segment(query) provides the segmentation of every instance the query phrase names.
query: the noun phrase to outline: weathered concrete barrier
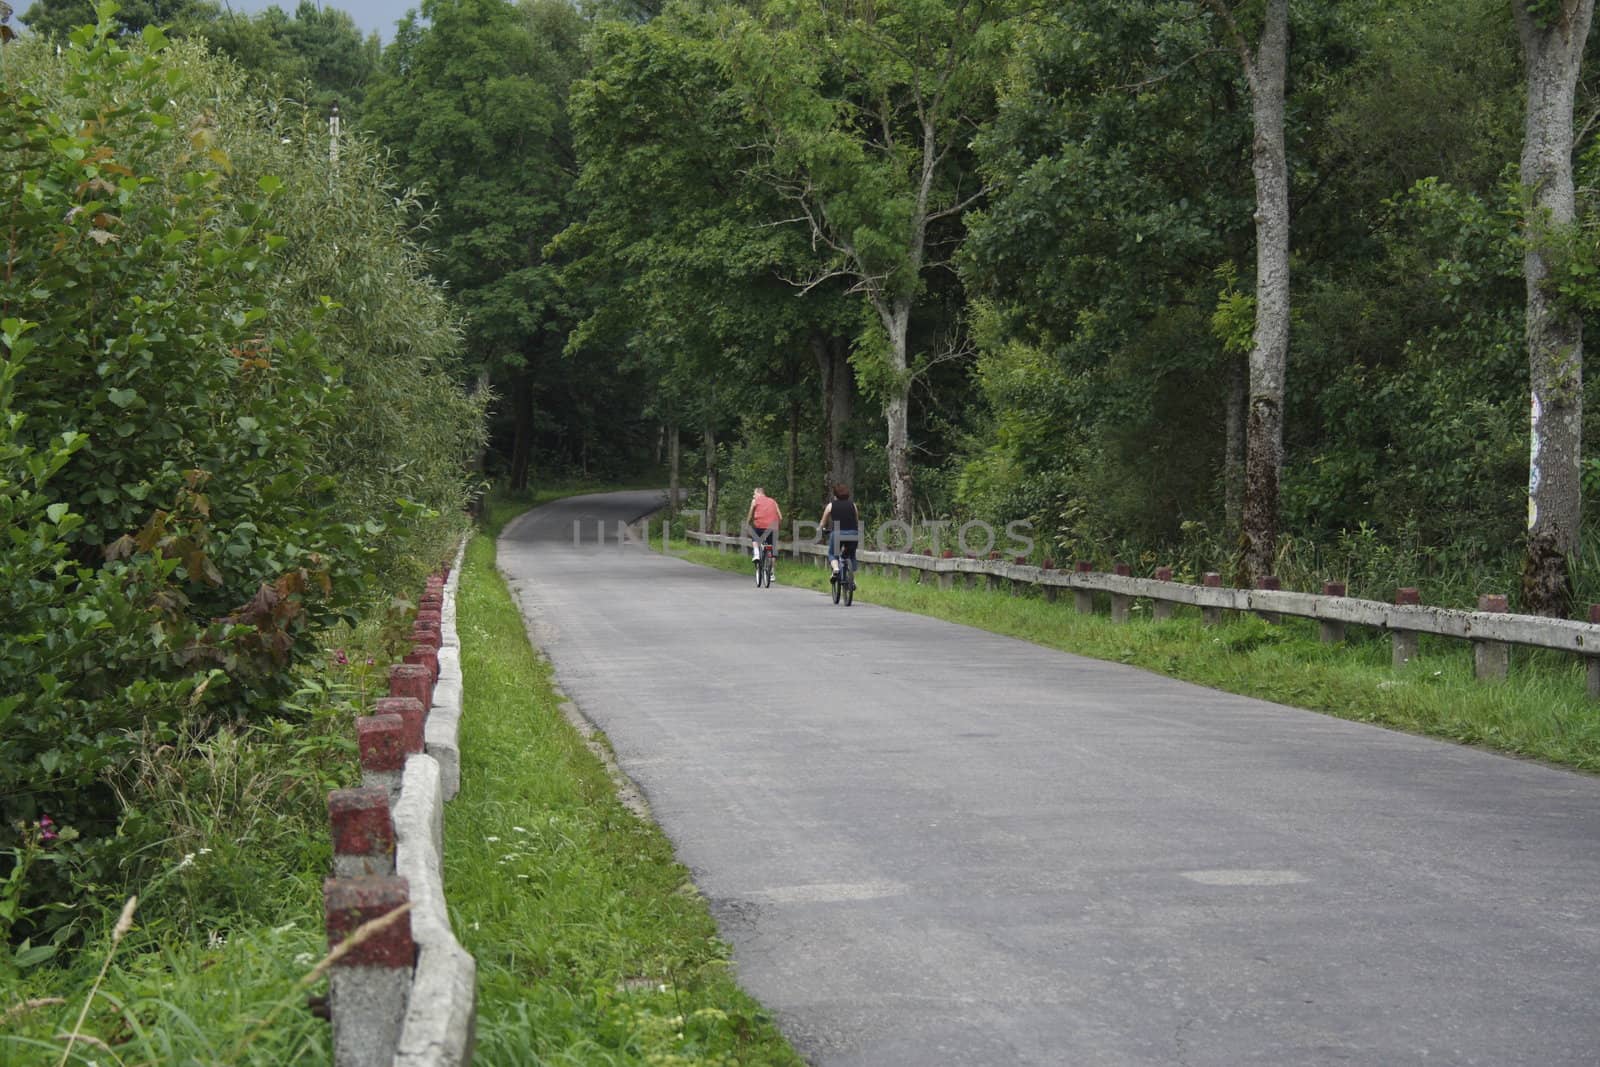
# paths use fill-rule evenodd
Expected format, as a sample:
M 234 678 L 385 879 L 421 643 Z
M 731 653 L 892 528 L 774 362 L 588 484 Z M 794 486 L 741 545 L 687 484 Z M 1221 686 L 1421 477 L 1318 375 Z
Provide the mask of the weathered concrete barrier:
M 1079 561 L 1072 570 L 1058 570 L 1047 559 L 1042 567 L 994 558 L 982 559 L 862 549 L 857 556 L 863 564 L 893 568 L 903 580 L 912 575 L 932 575 L 942 588 L 952 588 L 958 575 L 982 575 L 1041 590 L 1046 600 L 1054 600 L 1059 589 L 1071 589 L 1078 612 L 1093 613 L 1095 593 L 1109 594 L 1113 619 L 1128 621 L 1135 598 L 1153 601 L 1152 617 L 1169 618 L 1173 604 L 1199 608 L 1204 625 L 1219 625 L 1224 611 L 1251 612 L 1275 622 L 1281 615 L 1317 620 L 1322 641 L 1343 641 L 1347 625 L 1374 627 L 1392 635 L 1394 666 L 1401 667 L 1418 656 L 1418 636 L 1429 634 L 1470 641 L 1474 645 L 1478 677 L 1487 681 L 1504 677 L 1511 645 L 1559 650 L 1585 657 L 1590 696 L 1600 700 L 1600 605 L 1592 606 L 1586 622 L 1509 614 L 1500 595 L 1480 598 L 1478 611 L 1470 611 L 1423 605 L 1415 588 L 1398 589 L 1393 603 L 1346 597 L 1343 583 L 1325 582 L 1320 593 L 1304 593 L 1279 589 L 1275 578 L 1262 580 L 1262 588 L 1250 590 L 1222 586 L 1220 574 L 1206 573 L 1199 585 L 1171 581 L 1171 568 L 1158 569 L 1154 578 L 1095 571 L 1089 561 Z M 825 547 L 801 540 L 779 545 L 795 558 L 825 555 Z M 739 544 L 739 537 L 690 531 L 686 538 L 707 545 Z
M 430 578 L 413 629 L 414 651 L 389 671 L 390 696 L 376 702 L 373 715 L 356 720 L 363 788 L 331 792 L 327 801 L 334 844 L 334 875 L 323 888 L 329 945 L 367 937 L 335 962 L 330 974 L 329 1007 L 333 1024 L 335 1067 L 459 1067 L 471 1061 L 475 1027 L 476 964 L 451 932 L 443 885 L 443 804 L 459 790 L 460 767 L 458 735 L 463 690 L 453 602 L 465 541 L 446 577 Z M 401 908 L 407 912 L 372 936 L 370 922 Z

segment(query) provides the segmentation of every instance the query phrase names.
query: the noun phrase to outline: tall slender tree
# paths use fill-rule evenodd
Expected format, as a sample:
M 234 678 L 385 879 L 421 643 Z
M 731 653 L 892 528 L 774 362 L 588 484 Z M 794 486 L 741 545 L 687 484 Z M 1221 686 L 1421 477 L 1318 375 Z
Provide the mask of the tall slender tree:
M 1525 62 L 1527 97 L 1520 179 L 1528 200 L 1525 233 L 1526 334 L 1531 400 L 1527 546 L 1522 579 L 1523 608 L 1546 616 L 1565 614 L 1572 596 L 1569 558 L 1577 549 L 1581 508 L 1580 463 L 1581 459 L 1583 324 L 1578 308 L 1559 300 L 1551 280 L 1551 261 L 1574 222 L 1573 127 L 1575 93 L 1595 0 L 1514 0 L 1513 8 Z
M 1256 264 L 1255 323 L 1249 359 L 1248 412 L 1245 430 L 1245 479 L 1242 522 L 1246 566 L 1253 579 L 1273 572 L 1278 526 L 1279 490 L 1284 458 L 1283 432 L 1285 383 L 1290 329 L 1290 226 L 1289 181 L 1284 132 L 1285 82 L 1288 54 L 1288 0 L 1264 0 L 1259 33 L 1254 43 L 1249 40 L 1234 8 L 1225 0 L 1202 0 L 1223 23 L 1242 64 L 1250 92 L 1253 127 L 1252 166 L 1256 189 Z

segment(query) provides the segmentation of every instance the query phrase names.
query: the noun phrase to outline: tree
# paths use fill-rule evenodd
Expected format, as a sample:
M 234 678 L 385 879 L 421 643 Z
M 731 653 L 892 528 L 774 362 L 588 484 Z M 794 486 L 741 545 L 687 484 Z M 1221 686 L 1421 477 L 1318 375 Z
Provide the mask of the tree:
M 1561 300 L 1552 281 L 1552 263 L 1574 222 L 1573 127 L 1575 92 L 1594 7 L 1593 0 L 1514 0 L 1513 7 L 1524 56 L 1527 96 L 1520 178 L 1528 202 L 1525 226 L 1526 332 L 1531 398 L 1531 448 L 1528 489 L 1528 540 L 1522 580 L 1523 608 L 1531 613 L 1564 615 L 1573 596 L 1568 559 L 1577 549 L 1581 508 L 1581 479 L 1583 323 L 1579 309 Z
M 931 272 L 947 267 L 960 241 L 962 214 L 984 195 L 965 152 L 973 133 L 992 111 L 996 73 L 1006 49 L 1011 4 L 981 0 L 887 0 L 871 6 L 775 4 L 747 23 L 732 57 L 734 76 L 765 131 L 763 172 L 792 206 L 794 218 L 828 259 L 825 269 L 799 281 L 806 288 L 843 277 L 867 302 L 871 325 L 859 349 L 870 390 L 882 398 L 893 515 L 903 522 L 914 520 L 909 411 L 912 384 L 935 361 L 961 349 L 926 338 L 915 352 L 913 315 L 926 298 Z
M 383 71 L 369 93 L 365 125 L 392 149 L 403 179 L 428 193 L 431 237 L 439 249 L 438 271 L 448 282 L 467 321 L 468 350 L 508 405 L 508 426 L 499 430 L 511 484 L 520 489 L 529 483 L 541 413 L 549 413 L 553 438 L 570 459 L 577 459 L 590 435 L 585 424 L 598 396 L 612 396 L 626 410 L 625 382 L 606 384 L 563 367 L 562 355 L 567 329 L 564 292 L 544 249 L 566 221 L 575 166 L 565 101 L 569 86 L 582 69 L 583 18 L 566 0 L 534 0 L 521 9 L 501 0 L 424 0 L 420 14 L 409 13 L 383 57 Z
M 1259 35 L 1253 46 L 1226 0 L 1203 0 L 1223 23 L 1242 65 L 1249 88 L 1253 126 L 1252 165 L 1256 190 L 1256 249 L 1255 321 L 1249 357 L 1248 412 L 1245 429 L 1245 478 L 1242 519 L 1246 566 L 1252 579 L 1273 573 L 1278 529 L 1279 492 L 1284 460 L 1283 431 L 1285 380 L 1290 330 L 1289 181 L 1284 134 L 1285 88 L 1288 48 L 1288 0 L 1265 0 Z
M 354 125 L 359 119 L 367 87 L 377 73 L 381 49 L 376 33 L 364 37 L 350 15 L 333 7 L 321 7 L 309 0 L 302 0 L 291 15 L 275 4 L 251 18 L 228 14 L 194 22 L 187 28 L 248 70 L 255 71 L 274 81 L 274 91 L 300 94 L 308 86 L 311 94 L 303 102 L 324 116 L 336 104 L 345 122 Z
M 113 24 L 121 34 L 136 35 L 147 26 L 169 26 L 187 23 L 198 17 L 205 17 L 211 10 L 200 0 L 125 0 L 115 6 Z M 97 20 L 95 0 L 35 0 L 21 17 L 30 30 L 43 36 L 65 41 L 72 30 L 81 25 L 94 25 Z

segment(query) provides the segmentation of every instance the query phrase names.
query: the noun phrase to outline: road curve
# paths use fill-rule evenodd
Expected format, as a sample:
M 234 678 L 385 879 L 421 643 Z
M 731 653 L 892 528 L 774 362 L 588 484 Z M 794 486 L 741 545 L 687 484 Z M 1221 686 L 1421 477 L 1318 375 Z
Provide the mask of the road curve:
M 869 604 L 838 608 L 813 591 L 773 587 L 638 549 L 595 544 L 595 523 L 639 518 L 665 494 L 617 493 L 574 498 L 530 512 L 505 528 L 498 560 L 563 687 L 606 735 L 711 904 L 745 987 L 768 1006 L 807 1061 L 828 1067 L 1128 1064 L 1592 1064 L 1600 1060 L 1600 779 L 1236 696 Z

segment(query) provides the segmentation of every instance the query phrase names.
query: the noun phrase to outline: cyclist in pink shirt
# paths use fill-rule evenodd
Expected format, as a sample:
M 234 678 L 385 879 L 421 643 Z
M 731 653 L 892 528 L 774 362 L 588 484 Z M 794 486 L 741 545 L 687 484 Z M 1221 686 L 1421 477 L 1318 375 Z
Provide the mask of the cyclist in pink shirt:
M 775 536 L 782 520 L 781 511 L 777 502 L 765 494 L 764 489 L 758 487 L 753 490 L 752 501 L 746 517 L 746 523 L 753 528 L 756 542 L 775 545 Z

